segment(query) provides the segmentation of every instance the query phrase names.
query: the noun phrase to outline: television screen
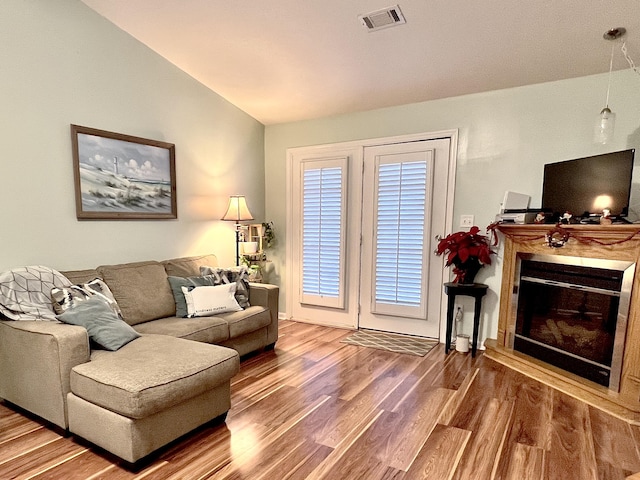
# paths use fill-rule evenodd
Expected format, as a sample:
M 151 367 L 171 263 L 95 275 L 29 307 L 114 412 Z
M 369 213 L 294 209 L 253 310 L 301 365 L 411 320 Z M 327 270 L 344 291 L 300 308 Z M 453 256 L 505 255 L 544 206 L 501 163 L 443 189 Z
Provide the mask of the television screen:
M 616 217 L 627 216 L 629 207 L 634 156 L 635 151 L 631 149 L 578 159 L 546 164 L 544 168 L 544 176 L 542 198 L 542 209 L 561 215 L 565 212 L 570 212 L 573 216 L 582 218 L 595 215 L 601 215 L 604 209 L 609 209 L 611 214 Z

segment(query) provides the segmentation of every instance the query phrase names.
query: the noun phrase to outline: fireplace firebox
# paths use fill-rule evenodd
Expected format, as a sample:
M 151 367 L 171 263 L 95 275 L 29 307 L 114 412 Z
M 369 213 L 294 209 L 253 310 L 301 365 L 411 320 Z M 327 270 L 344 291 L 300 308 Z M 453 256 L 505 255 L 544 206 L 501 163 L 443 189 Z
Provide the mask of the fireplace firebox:
M 627 261 L 554 255 L 518 253 L 515 274 L 513 296 L 514 306 L 511 310 L 516 317 L 513 323 L 515 330 L 511 336 L 510 348 L 607 387 L 614 391 L 619 391 L 625 338 L 635 264 Z

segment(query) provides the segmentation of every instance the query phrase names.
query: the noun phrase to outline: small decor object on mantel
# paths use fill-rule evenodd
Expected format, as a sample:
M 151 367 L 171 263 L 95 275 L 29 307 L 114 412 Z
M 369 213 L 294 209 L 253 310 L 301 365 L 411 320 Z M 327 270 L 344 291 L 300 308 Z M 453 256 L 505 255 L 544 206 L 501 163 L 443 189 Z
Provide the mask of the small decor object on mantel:
M 439 242 L 435 251 L 436 255 L 447 254 L 445 265 L 447 266 L 454 265 L 453 273 L 455 274 L 454 283 L 473 284 L 476 275 L 482 266 L 491 264 L 491 260 L 490 255 L 496 253 L 491 250 L 491 246 L 497 245 L 497 237 L 492 229 L 492 241 L 489 236 L 480 234 L 480 229 L 476 226 L 472 226 L 469 231 L 462 231 L 450 234 L 444 238 L 438 237 Z
M 552 248 L 561 248 L 566 244 L 569 239 L 569 232 L 561 227 L 562 226 L 558 225 L 549 231 L 545 236 L 545 240 L 548 246 Z
M 604 208 L 601 216 L 599 220 L 599 223 L 603 225 L 610 225 L 614 222 L 613 221 L 611 217 L 611 210 L 608 208 Z

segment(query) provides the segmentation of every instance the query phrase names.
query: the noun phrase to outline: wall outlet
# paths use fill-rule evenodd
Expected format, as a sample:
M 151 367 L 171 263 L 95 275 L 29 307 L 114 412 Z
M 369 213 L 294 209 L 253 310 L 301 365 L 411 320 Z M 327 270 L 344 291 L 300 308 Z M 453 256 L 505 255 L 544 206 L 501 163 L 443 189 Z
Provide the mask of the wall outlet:
M 457 304 L 456 306 L 455 304 L 454 318 L 455 322 L 459 322 L 462 321 L 463 316 L 464 312 L 463 306 L 459 304 Z
M 470 228 L 473 226 L 474 222 L 474 215 L 461 215 L 460 218 L 460 227 L 463 228 Z

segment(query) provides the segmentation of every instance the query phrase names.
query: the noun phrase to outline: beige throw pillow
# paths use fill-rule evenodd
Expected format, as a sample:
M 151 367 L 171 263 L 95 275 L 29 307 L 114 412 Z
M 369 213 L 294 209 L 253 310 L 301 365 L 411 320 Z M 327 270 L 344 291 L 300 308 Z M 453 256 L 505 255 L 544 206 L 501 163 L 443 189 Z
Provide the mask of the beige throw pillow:
M 230 284 L 214 286 L 199 286 L 181 287 L 187 306 L 187 318 L 209 316 L 242 310 L 235 298 L 236 283 Z

